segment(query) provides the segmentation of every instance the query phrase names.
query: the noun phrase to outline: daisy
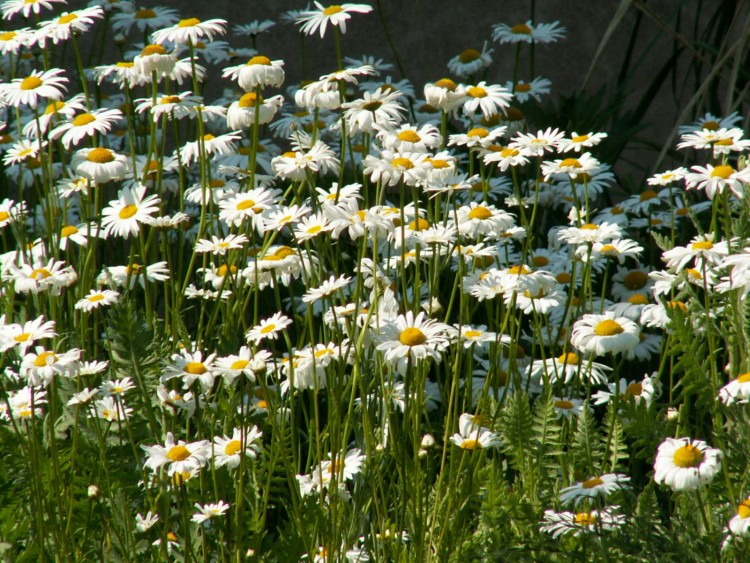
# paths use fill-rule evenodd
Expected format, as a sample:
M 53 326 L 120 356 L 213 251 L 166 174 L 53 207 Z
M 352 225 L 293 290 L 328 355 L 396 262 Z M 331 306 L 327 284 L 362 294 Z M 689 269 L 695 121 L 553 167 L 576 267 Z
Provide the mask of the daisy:
M 104 135 L 110 131 L 113 125 L 122 120 L 122 112 L 118 109 L 101 109 L 79 114 L 51 131 L 50 138 L 55 139 L 61 138 L 62 142 L 66 149 L 70 149 L 70 147 L 77 144 L 83 139 L 87 137 L 93 137 L 96 133 Z
M 149 111 L 155 124 L 161 121 L 162 116 L 166 116 L 170 120 L 174 119 L 179 120 L 188 117 L 193 118 L 196 114 L 196 108 L 200 107 L 202 100 L 200 96 L 192 95 L 192 92 L 188 91 L 178 94 L 157 96 L 156 104 L 153 98 L 144 98 L 135 100 L 137 104 L 135 111 L 138 113 L 143 113 Z
M 146 281 L 153 283 L 169 279 L 171 274 L 166 261 L 160 261 L 144 267 L 141 263 L 132 263 L 127 266 L 119 266 L 105 267 L 97 278 L 97 283 L 100 285 L 108 284 L 120 287 L 124 287 L 129 282 L 128 290 L 134 288 L 137 280 L 141 287 L 145 287 Z
M 268 86 L 280 87 L 283 83 L 285 78 L 285 74 L 283 68 L 284 64 L 284 60 L 271 60 L 267 57 L 260 55 L 256 55 L 249 59 L 246 64 L 224 68 L 222 76 L 233 80 L 237 80 L 241 88 L 246 92 L 254 91 L 256 88 Z
M 128 415 L 132 414 L 133 410 L 132 408 L 126 407 L 122 401 L 110 396 L 94 401 L 94 411 L 93 415 L 97 418 L 101 418 L 109 422 L 122 421 L 127 420 Z
M 452 73 L 460 78 L 465 78 L 483 70 L 490 66 L 492 62 L 491 53 L 495 50 L 491 49 L 487 49 L 487 43 L 485 42 L 482 48 L 481 52 L 475 49 L 466 49 L 459 54 L 448 61 L 447 66 Z
M 152 8 L 143 8 L 131 11 L 122 11 L 112 16 L 110 20 L 112 27 L 112 31 L 116 33 L 128 34 L 134 26 L 140 33 L 144 33 L 147 29 L 154 30 L 170 26 L 177 22 L 179 17 L 177 11 L 173 9 L 164 7 L 157 6 Z
M 399 152 L 427 152 L 440 146 L 442 138 L 437 127 L 430 124 L 419 126 L 404 124 L 394 130 L 376 125 L 378 132 L 378 136 L 384 148 Z
M 617 353 L 626 351 L 636 346 L 639 342 L 640 329 L 636 323 L 624 317 L 616 317 L 611 313 L 605 313 L 604 315 L 586 314 L 574 324 L 570 341 L 573 346 L 586 353 L 591 353 L 598 356 L 608 353 Z
M 577 483 L 560 491 L 560 501 L 564 504 L 572 503 L 575 507 L 583 498 L 590 498 L 601 497 L 604 499 L 613 492 L 624 488 L 625 483 L 630 482 L 630 477 L 622 474 L 605 474 L 598 477 L 592 477 L 585 481 Z
M 532 375 L 541 380 L 546 375 L 550 384 L 554 384 L 560 381 L 567 384 L 577 377 L 584 382 L 590 382 L 594 384 L 603 384 L 607 382 L 608 373 L 612 368 L 585 358 L 573 352 L 564 352 L 561 356 L 535 361 L 532 365 Z
M 264 225 L 263 214 L 270 209 L 274 203 L 275 195 L 272 191 L 262 188 L 257 188 L 246 192 L 236 194 L 219 203 L 220 209 L 219 218 L 228 225 L 238 227 L 247 221 L 261 234 L 264 229 Z
M 654 479 L 656 483 L 669 485 L 673 491 L 687 491 L 694 490 L 709 483 L 719 471 L 723 454 L 720 450 L 709 447 L 706 442 L 687 438 L 674 439 L 668 437 L 658 448 L 654 465 Z
M 35 33 L 29 28 L 21 28 L 10 31 L 0 32 L 0 52 L 4 55 L 12 54 L 16 55 L 24 48 L 34 44 L 35 38 Z
M 729 520 L 727 527 L 731 535 L 725 542 L 733 536 L 740 537 L 747 537 L 750 533 L 750 498 L 747 498 L 740 503 L 737 509 L 737 513 Z
M 550 152 L 557 149 L 559 143 L 564 137 L 564 133 L 556 129 L 549 128 L 544 131 L 539 131 L 535 134 L 525 133 L 518 133 L 509 144 L 509 148 L 514 148 L 519 150 L 522 155 L 529 157 L 539 157 L 543 156 L 545 152 Z
M 395 101 L 401 96 L 396 92 L 379 89 L 372 93 L 365 92 L 362 99 L 342 104 L 341 108 L 345 110 L 344 115 L 347 121 L 347 127 L 350 135 L 355 135 L 360 132 L 373 134 L 377 132 L 374 127 L 375 123 L 394 126 L 401 122 L 405 108 Z
M 641 381 L 630 382 L 623 378 L 616 383 L 609 383 L 607 391 L 601 390 L 594 393 L 591 397 L 595 405 L 601 405 L 606 404 L 611 401 L 614 397 L 618 396 L 626 402 L 632 402 L 637 405 L 650 406 L 656 394 L 656 390 L 658 383 L 655 372 L 652 376 L 645 375 Z
M 735 403 L 746 403 L 750 397 L 750 372 L 746 372 L 739 375 L 734 379 L 720 389 L 718 397 L 720 401 L 729 406 Z
M 580 134 L 573 132 L 570 138 L 563 138 L 558 141 L 557 151 L 561 153 L 571 151 L 579 152 L 584 148 L 589 148 L 599 144 L 604 139 L 607 137 L 607 133 L 598 133 L 590 132 L 586 134 Z
M 27 352 L 22 358 L 20 370 L 21 376 L 25 378 L 30 385 L 35 386 L 46 386 L 50 384 L 56 375 L 66 377 L 74 373 L 75 368 L 80 356 L 80 350 L 74 349 L 64 352 L 55 352 L 47 350 L 41 346 L 36 346 L 34 352 Z
M 15 79 L 8 83 L 0 84 L 0 97 L 8 106 L 17 107 L 25 105 L 35 109 L 41 98 L 56 100 L 63 98 L 63 91 L 67 90 L 64 84 L 69 80 L 63 76 L 64 70 L 60 69 L 51 69 L 47 71 L 33 71 L 28 77 Z
M 200 253 L 205 253 L 209 252 L 215 255 L 224 255 L 230 250 L 243 248 L 243 245 L 249 241 L 245 235 L 235 235 L 231 234 L 226 237 L 220 238 L 213 235 L 211 240 L 203 239 L 199 239 L 195 246 L 195 252 Z
M 244 35 L 252 37 L 265 32 L 276 25 L 272 20 L 255 20 L 250 23 L 235 25 L 233 29 L 233 32 L 238 35 Z
M 214 382 L 215 370 L 214 361 L 216 357 L 215 353 L 209 355 L 203 360 L 203 353 L 199 350 L 192 353 L 183 347 L 177 354 L 173 354 L 171 358 L 171 363 L 166 366 L 163 374 L 159 380 L 163 383 L 171 379 L 178 378 L 182 380 L 184 389 L 189 389 L 197 379 L 204 390 L 210 389 Z
M 565 398 L 555 397 L 553 407 L 558 419 L 564 418 L 569 420 L 573 417 L 577 417 L 582 416 L 585 404 L 583 400 L 574 398 Z
M 714 115 L 709 112 L 699 118 L 693 123 L 688 125 L 680 126 L 677 133 L 683 134 L 695 131 L 705 130 L 714 131 L 724 128 L 731 128 L 736 126 L 743 121 L 743 117 L 736 111 L 723 118 Z
M 622 527 L 626 522 L 625 516 L 615 513 L 619 506 L 611 506 L 603 510 L 578 513 L 568 512 L 562 512 L 558 513 L 552 510 L 545 510 L 544 519 L 540 527 L 540 531 L 552 534 L 553 538 L 557 538 L 568 535 L 579 536 L 586 533 L 596 533 L 600 531 L 611 531 Z
M 431 166 L 427 160 L 427 155 L 423 153 L 409 152 L 396 152 L 384 149 L 379 156 L 367 155 L 363 161 L 364 174 L 370 176 L 373 183 L 381 182 L 385 185 L 394 186 L 401 182 L 409 186 L 416 186 L 426 179 Z
M 236 143 L 241 137 L 241 131 L 233 131 L 216 137 L 210 133 L 203 135 L 202 139 L 188 143 L 181 149 L 183 161 L 187 164 L 200 159 L 203 153 L 207 158 L 214 154 L 219 155 L 231 154 L 236 152 Z
M 688 246 L 677 246 L 667 251 L 663 252 L 662 259 L 667 263 L 667 267 L 679 272 L 692 260 L 695 268 L 698 272 L 702 272 L 706 268 L 714 267 L 720 265 L 723 259 L 729 255 L 729 246 L 726 241 L 714 243 L 715 234 L 709 233 L 705 235 L 699 235 L 693 238 Z M 736 245 L 737 243 L 734 239 L 732 242 Z
M 308 304 L 316 302 L 326 297 L 330 297 L 335 293 L 345 288 L 351 280 L 351 278 L 343 275 L 338 277 L 338 278 L 332 275 L 328 280 L 324 280 L 322 284 L 318 287 L 309 289 L 302 298 L 303 302 Z
M 14 290 L 19 293 L 29 293 L 36 294 L 49 290 L 54 294 L 58 294 L 62 288 L 70 285 L 76 281 L 77 277 L 71 266 L 66 267 L 64 262 L 51 259 L 47 262 L 35 261 L 31 264 L 22 263 L 20 267 L 11 264 L 7 272 L 3 271 L 2 276 L 4 280 L 14 280 Z
M 685 181 L 687 189 L 704 189 L 708 198 L 712 201 L 717 193 L 722 194 L 727 187 L 739 198 L 744 198 L 745 188 L 750 182 L 750 169 L 746 168 L 742 170 L 735 170 L 732 166 L 725 164 L 714 166 L 708 163 L 705 167 L 695 166 L 691 167 L 692 172 L 685 173 Z
M 73 156 L 71 163 L 71 167 L 75 173 L 97 183 L 105 183 L 111 180 L 118 180 L 123 178 L 126 174 L 128 170 L 128 162 L 126 157 L 106 148 L 88 148 L 77 151 Z
M 7 20 L 11 19 L 16 15 L 20 13 L 24 18 L 29 18 L 32 12 L 37 15 L 40 14 L 42 8 L 47 9 L 53 9 L 53 4 L 67 4 L 67 0 L 6 0 L 0 7 L 3 15 L 3 19 Z
M 369 5 L 348 3 L 337 5 L 333 5 L 326 7 L 316 1 L 314 1 L 317 10 L 307 10 L 300 13 L 296 19 L 296 23 L 301 25 L 300 31 L 307 35 L 311 35 L 319 31 L 321 38 L 324 36 L 328 23 L 332 26 L 339 27 L 342 34 L 346 32 L 346 21 L 351 18 L 351 13 L 357 13 L 366 14 L 372 12 L 373 8 Z
M 276 313 L 271 317 L 261 321 L 258 325 L 250 329 L 246 334 L 247 341 L 256 345 L 265 339 L 277 340 L 280 332 L 292 324 L 292 320 L 281 313 Z
M 133 381 L 129 376 L 118 380 L 108 381 L 101 384 L 99 391 L 106 396 L 114 396 L 112 395 L 122 396 L 128 391 L 135 389 L 136 387 Z
M 104 10 L 98 6 L 91 7 L 69 13 L 65 12 L 55 19 L 45 22 L 40 23 L 36 36 L 37 41 L 40 48 L 44 49 L 46 44 L 46 40 L 51 39 L 54 44 L 70 39 L 72 33 L 79 34 L 85 32 L 93 26 L 95 21 L 104 17 Z
M 0 318 L 0 352 L 5 352 L 11 348 L 17 347 L 19 355 L 23 356 L 28 348 L 36 341 L 57 336 L 54 321 L 45 321 L 43 315 L 31 321 L 27 321 L 23 325 L 19 324 L 13 324 L 3 325 L 4 316 Z
M 574 179 L 583 174 L 590 173 L 599 167 L 599 162 L 588 153 L 584 153 L 577 157 L 551 161 L 544 161 L 542 164 L 542 171 L 545 181 L 549 181 L 551 177 L 559 178 L 559 175 L 566 175 L 572 179 Z
M 484 80 L 476 85 L 466 87 L 466 96 L 463 106 L 464 113 L 468 116 L 472 116 L 480 109 L 485 119 L 489 119 L 493 116 L 504 112 L 513 96 L 512 93 L 502 86 L 498 85 L 488 85 Z
M 205 440 L 189 443 L 181 440 L 175 443 L 173 433 L 167 433 L 164 445 L 140 446 L 148 454 L 144 466 L 154 472 L 166 467 L 169 476 L 178 473 L 190 473 L 201 469 L 207 462 L 210 455 L 210 443 Z
M 265 99 L 253 92 L 248 92 L 242 96 L 239 100 L 232 103 L 227 110 L 227 123 L 229 128 L 236 129 L 249 128 L 255 123 L 256 117 L 259 124 L 265 124 L 270 123 L 283 103 L 283 99 L 280 95 Z
M 229 505 L 222 500 L 217 503 L 211 503 L 203 505 L 196 502 L 194 506 L 199 511 L 191 517 L 191 521 L 195 523 L 202 524 L 213 518 L 219 516 L 223 516 L 225 512 L 229 509 Z
M 426 102 L 431 106 L 440 110 L 448 113 L 456 111 L 461 105 L 465 98 L 465 86 L 456 84 L 452 79 L 444 78 L 432 83 L 427 83 L 424 87 L 424 94 Z
M 459 417 L 459 432 L 449 438 L 453 444 L 465 450 L 470 450 L 499 447 L 501 443 L 499 436 L 482 425 L 481 417 L 465 413 Z
M 439 363 L 441 354 L 450 344 L 452 331 L 451 327 L 431 319 L 421 312 L 415 317 L 411 311 L 407 311 L 405 315 L 401 315 L 380 327 L 379 334 L 380 343 L 376 349 L 383 352 L 385 360 L 397 365 L 399 369 L 406 368 L 408 363 L 415 363 L 430 357 Z
M 213 41 L 215 35 L 225 35 L 227 22 L 222 19 L 213 19 L 202 21 L 197 18 L 188 18 L 181 20 L 177 23 L 169 27 L 158 30 L 152 34 L 152 39 L 155 44 L 161 44 L 166 43 L 195 45 L 201 40 Z
M 448 146 L 465 146 L 468 148 L 473 148 L 490 150 L 498 142 L 500 138 L 504 136 L 507 130 L 504 126 L 492 128 L 491 130 L 478 126 L 471 129 L 465 134 L 453 134 L 449 136 Z
M 255 459 L 260 451 L 262 443 L 262 432 L 254 425 L 249 429 L 244 431 L 239 428 L 235 428 L 231 437 L 215 437 L 213 441 L 213 457 L 215 467 L 227 466 L 230 470 L 239 466 L 241 457 L 244 454 L 247 458 Z
M 484 205 L 472 202 L 467 206 L 463 206 L 457 210 L 457 216 L 458 230 L 461 235 L 468 236 L 472 238 L 479 238 L 485 235 L 498 239 L 502 232 L 514 226 L 515 222 L 513 216 L 499 209 L 492 205 Z
M 160 199 L 157 195 L 146 196 L 146 187 L 142 185 L 137 185 L 132 188 L 122 188 L 118 193 L 118 199 L 110 201 L 107 207 L 102 210 L 103 217 L 102 224 L 105 236 L 113 235 L 119 237 L 128 238 L 132 235 L 137 236 L 140 231 L 140 224 L 152 224 L 152 215 L 159 211 Z
M 147 531 L 157 523 L 159 522 L 159 518 L 158 514 L 154 514 L 150 511 L 148 511 L 145 517 L 140 514 L 136 514 L 136 528 L 138 532 L 143 533 Z
M 149 44 L 144 47 L 140 53 L 133 57 L 133 71 L 141 78 L 144 83 L 149 82 L 153 79 L 153 74 L 156 73 L 158 80 L 165 76 L 171 76 L 175 69 L 177 62 L 176 52 L 168 52 L 162 45 L 156 44 Z
M 565 28 L 559 25 L 559 22 L 533 24 L 530 19 L 528 22 L 516 24 L 512 26 L 502 23 L 493 26 L 493 39 L 501 44 L 506 43 L 514 44 L 521 43 L 548 43 L 556 41 L 564 36 L 565 32 Z
M 127 87 L 132 89 L 137 86 L 146 84 L 149 80 L 149 76 L 141 71 L 141 69 L 136 69 L 134 61 L 120 61 L 113 64 L 96 66 L 92 70 L 92 74 L 96 81 L 100 86 L 105 79 L 109 79 L 113 84 L 117 85 L 121 88 Z
M 7 398 L 7 403 L 10 408 L 6 410 L 4 403 L 0 409 L 0 418 L 6 420 L 10 419 L 17 420 L 28 420 L 34 417 L 40 417 L 44 414 L 41 406 L 47 403 L 45 391 L 32 387 L 27 387 L 22 388 L 17 391 L 9 391 Z

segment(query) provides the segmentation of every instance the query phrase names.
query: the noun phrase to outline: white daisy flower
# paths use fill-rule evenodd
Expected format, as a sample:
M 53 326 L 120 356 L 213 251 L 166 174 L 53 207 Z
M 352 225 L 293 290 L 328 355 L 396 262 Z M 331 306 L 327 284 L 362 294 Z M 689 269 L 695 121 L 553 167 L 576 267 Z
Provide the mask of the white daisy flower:
M 307 35 L 312 35 L 319 31 L 321 38 L 324 36 L 328 23 L 332 26 L 339 27 L 341 34 L 346 33 L 346 21 L 351 18 L 351 13 L 357 13 L 366 14 L 372 12 L 372 6 L 362 4 L 346 3 L 339 5 L 333 5 L 326 7 L 316 1 L 314 1 L 317 10 L 306 10 L 301 12 L 296 18 L 296 23 L 301 25 L 300 31 Z
M 720 450 L 709 447 L 706 442 L 687 438 L 674 439 L 667 438 L 658 448 L 654 465 L 655 472 L 654 479 L 656 483 L 670 486 L 673 491 L 686 491 L 695 490 L 709 483 L 719 471 L 723 454 Z
M 226 20 L 220 19 L 213 19 L 202 21 L 197 18 L 188 18 L 181 20 L 177 23 L 167 28 L 160 29 L 152 34 L 152 39 L 155 44 L 161 44 L 166 43 L 196 45 L 202 40 L 213 41 L 214 37 L 226 34 Z
M 240 459 L 243 454 L 248 458 L 255 459 L 260 451 L 260 446 L 259 444 L 262 440 L 262 432 L 254 425 L 250 428 L 244 431 L 238 427 L 234 429 L 231 437 L 223 436 L 218 436 L 213 439 L 213 455 L 215 468 L 226 466 L 231 469 L 238 467 L 240 463 Z
M 281 313 L 276 312 L 272 317 L 263 320 L 256 326 L 250 329 L 246 334 L 246 338 L 249 343 L 257 344 L 265 339 L 269 339 L 276 340 L 279 336 L 280 332 L 292 324 L 292 320 Z
M 218 516 L 222 516 L 229 509 L 229 505 L 222 500 L 217 503 L 211 503 L 203 505 L 196 502 L 194 506 L 199 510 L 191 517 L 191 521 L 195 523 L 202 524 Z
M 610 352 L 617 353 L 626 351 L 636 346 L 639 342 L 640 327 L 635 323 L 624 317 L 615 317 L 613 313 L 606 313 L 602 315 L 590 314 L 585 315 L 574 324 L 570 341 L 573 346 L 584 352 L 599 356 Z
M 582 499 L 601 497 L 604 499 L 608 495 L 617 490 L 624 488 L 625 484 L 630 481 L 630 477 L 623 474 L 605 474 L 598 477 L 593 477 L 565 488 L 560 491 L 560 501 L 564 504 L 572 503 L 575 507 Z
M 211 454 L 210 443 L 205 440 L 190 443 L 180 440 L 176 442 L 172 433 L 167 433 L 164 445 L 140 446 L 148 454 L 144 466 L 154 472 L 166 467 L 168 475 L 171 476 L 176 473 L 181 474 L 185 473 L 189 474 L 200 469 L 205 466 Z
M 105 236 L 113 235 L 119 237 L 128 238 L 132 235 L 137 236 L 141 230 L 140 224 L 152 224 L 153 220 L 152 215 L 159 211 L 160 199 L 157 195 L 146 196 L 146 187 L 142 185 L 137 185 L 131 188 L 123 188 L 118 191 L 118 200 L 112 200 L 102 212 L 103 216 L 102 223 Z
M 555 538 L 569 535 L 578 536 L 589 533 L 596 534 L 600 531 L 611 531 L 622 527 L 626 522 L 626 516 L 614 513 L 620 506 L 611 506 L 603 510 L 577 513 L 569 512 L 562 512 L 558 513 L 552 510 L 545 510 L 544 519 L 540 527 L 540 531 L 550 533 Z

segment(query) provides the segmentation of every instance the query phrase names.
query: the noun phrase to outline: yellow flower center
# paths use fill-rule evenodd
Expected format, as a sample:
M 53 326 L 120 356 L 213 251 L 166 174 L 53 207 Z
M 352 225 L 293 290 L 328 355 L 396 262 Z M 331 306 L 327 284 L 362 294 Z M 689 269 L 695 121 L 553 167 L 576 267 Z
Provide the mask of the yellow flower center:
M 260 333 L 263 334 L 267 334 L 275 330 L 276 326 L 274 323 L 271 323 L 261 328 Z
M 8 32 L 6 32 L 0 33 L 0 41 L 9 41 L 16 37 L 16 33 L 12 31 Z
M 255 206 L 255 202 L 254 201 L 250 199 L 240 201 L 236 206 L 236 210 L 243 211 L 254 207 Z
M 569 410 L 573 409 L 574 405 L 571 401 L 562 399 L 564 400 L 559 400 L 555 401 L 554 406 L 560 409 Z
M 128 219 L 132 217 L 137 213 L 138 209 L 136 205 L 131 205 L 124 206 L 119 213 L 119 217 L 122 219 Z
M 536 256 L 532 258 L 532 264 L 533 266 L 538 268 L 543 267 L 549 264 L 549 260 L 547 257 L 543 256 Z
M 115 160 L 114 154 L 111 150 L 104 148 L 95 148 L 88 153 L 87 160 L 90 162 L 101 164 L 109 163 Z
M 60 110 L 65 107 L 65 102 L 61 101 L 53 101 L 48 104 L 45 110 L 45 115 L 50 115 Z
M 30 76 L 23 79 L 20 86 L 20 90 L 26 90 L 26 91 L 35 89 L 42 86 L 43 82 L 39 77 L 35 76 Z
M 134 62 L 130 61 L 119 61 L 121 62 L 117 62 L 115 66 L 119 68 L 133 68 L 134 66 Z
M 183 19 L 178 23 L 178 27 L 183 28 L 190 27 L 194 27 L 200 24 L 202 22 L 197 18 L 186 18 L 188 19 Z
M 410 159 L 403 157 L 397 157 L 391 161 L 391 165 L 396 168 L 407 170 L 414 168 L 414 164 Z
M 333 5 L 329 6 L 323 10 L 323 14 L 327 17 L 329 17 L 341 12 L 344 11 L 343 7 L 339 5 Z
M 189 457 L 190 457 L 191 453 L 188 448 L 183 445 L 172 446 L 165 456 L 171 461 L 183 461 Z
M 154 55 L 166 55 L 167 53 L 166 49 L 162 45 L 150 44 L 145 47 L 141 52 L 142 57 Z
M 97 120 L 92 114 L 88 113 L 84 113 L 76 116 L 73 120 L 72 124 L 76 127 L 84 126 Z
M 93 294 L 95 295 L 88 296 L 87 299 L 90 302 L 94 303 L 104 299 L 104 295 L 102 294 Z
M 598 226 L 594 224 L 590 223 L 586 223 L 579 228 L 582 230 L 597 230 L 598 228 Z
M 271 66 L 272 64 L 271 60 L 267 56 L 257 55 L 259 56 L 254 56 L 248 61 L 247 66 L 258 65 Z
M 731 138 L 724 138 L 726 139 L 722 139 L 715 142 L 714 145 L 723 146 L 731 146 L 734 144 L 734 140 Z
M 466 49 L 459 54 L 459 58 L 460 62 L 466 64 L 476 60 L 481 57 L 481 53 L 474 49 Z
M 426 219 L 422 218 L 418 218 L 413 221 L 409 223 L 408 228 L 414 231 L 419 231 L 424 230 L 429 228 L 429 223 Z
M 648 298 L 644 294 L 636 293 L 627 299 L 627 302 L 632 304 L 639 305 L 645 305 L 649 303 Z
M 658 195 L 655 191 L 649 190 L 648 190 L 639 195 L 639 200 L 642 202 L 649 200 L 654 199 L 658 197 Z
M 584 135 L 574 136 L 571 140 L 575 143 L 582 143 L 588 140 L 590 136 L 586 134 Z
M 699 448 L 691 444 L 688 444 L 677 449 L 674 454 L 673 459 L 676 466 L 683 468 L 694 468 L 699 466 L 703 460 L 703 454 Z
M 366 103 L 362 106 L 364 110 L 374 112 L 382 106 L 382 102 L 378 101 L 373 101 Z
M 599 322 L 594 329 L 595 334 L 599 336 L 612 336 L 623 333 L 625 331 L 620 324 L 615 321 L 611 319 L 606 319 L 606 320 Z
M 263 97 L 259 96 L 254 92 L 250 92 L 245 94 L 239 99 L 238 104 L 239 107 L 255 107 L 259 103 L 263 104 Z
M 593 513 L 576 513 L 574 520 L 575 524 L 582 526 L 592 526 L 596 525 L 597 519 L 596 515 Z
M 513 275 L 527 275 L 531 273 L 530 269 L 524 265 L 515 265 L 508 268 L 507 273 Z
M 421 137 L 413 130 L 406 130 L 398 133 L 397 137 L 399 140 L 411 143 L 416 143 L 420 141 Z
M 580 360 L 578 355 L 572 352 L 567 353 L 563 354 L 557 358 L 557 362 L 562 364 L 573 365 L 577 365 Z
M 532 31 L 530 27 L 525 24 L 516 24 L 511 28 L 511 32 L 515 34 L 531 35 L 531 31 Z
M 411 347 L 425 344 L 427 341 L 427 337 L 420 329 L 413 327 L 409 327 L 400 332 L 399 338 L 399 342 L 404 345 Z
M 230 365 L 230 369 L 237 370 L 241 370 L 246 368 L 249 363 L 249 361 L 244 359 L 239 359 L 235 361 Z
M 192 375 L 201 375 L 207 372 L 207 368 L 205 366 L 202 362 L 189 362 L 185 365 L 184 370 L 185 372 Z
M 225 455 L 234 455 L 241 451 L 241 440 L 231 440 L 225 447 Z
M 74 226 L 66 226 L 61 229 L 61 238 L 66 238 L 70 236 L 79 232 L 78 228 Z
M 571 274 L 567 272 L 559 272 L 561 273 L 557 274 L 555 278 L 557 282 L 563 284 L 567 284 L 571 282 L 572 278 Z
M 480 336 L 481 336 L 482 332 L 474 330 L 469 330 L 464 333 L 465 338 L 474 339 Z
M 742 519 L 746 519 L 750 517 L 750 499 L 745 499 L 738 507 L 738 514 Z
M 39 354 L 33 363 L 35 367 L 41 368 L 46 366 L 52 364 L 58 360 L 58 356 L 52 352 L 48 351 L 44 351 Z
M 741 374 L 737 377 L 737 381 L 740 383 L 746 383 L 750 382 L 750 372 L 746 372 L 742 374 Z
M 434 86 L 444 88 L 450 91 L 455 91 L 457 87 L 456 83 L 452 80 L 447 78 L 443 78 L 434 83 Z
M 444 169 L 450 167 L 450 163 L 448 161 L 441 159 L 433 159 L 429 159 L 430 163 L 434 169 Z
M 483 138 L 488 137 L 489 133 L 486 129 L 482 128 L 474 128 L 469 131 L 468 130 L 467 136 L 470 137 L 474 137 Z
M 518 150 L 513 148 L 504 148 L 501 152 L 501 156 L 504 158 L 508 158 L 517 156 L 520 154 Z
M 731 166 L 725 165 L 720 165 L 715 167 L 712 171 L 710 175 L 713 178 L 720 178 L 725 180 L 729 178 L 735 171 Z
M 24 342 L 28 341 L 31 335 L 28 333 L 23 333 L 14 337 L 15 342 Z
M 643 391 L 643 387 L 642 383 L 636 383 L 632 383 L 628 385 L 626 389 L 624 394 L 626 398 L 631 397 L 637 397 L 641 395 Z
M 156 12 L 152 9 L 140 9 L 135 12 L 135 19 L 149 19 L 157 17 Z
M 470 96 L 474 98 L 482 98 L 488 96 L 487 92 L 484 88 L 477 86 L 473 86 L 468 88 L 466 92 Z
M 9 212 L 0 210 L 0 222 L 4 221 L 8 220 L 10 216 Z
M 477 206 L 470 211 L 469 216 L 468 214 L 469 219 L 486 220 L 492 217 L 492 212 L 484 206 Z
M 178 96 L 172 95 L 170 96 L 165 96 L 161 98 L 160 103 L 164 105 L 180 103 L 182 101 L 180 97 Z
M 591 489 L 601 485 L 604 483 L 602 479 L 598 477 L 594 478 L 584 481 L 581 486 L 585 489 Z
M 515 86 L 515 91 L 517 92 L 521 92 L 523 93 L 531 91 L 531 85 L 527 83 L 517 83 Z
M 471 450 L 481 448 L 481 442 L 477 439 L 465 439 L 461 442 L 460 446 L 462 449 Z
M 630 290 L 635 290 L 643 288 L 647 284 L 648 280 L 648 276 L 645 272 L 636 270 L 635 271 L 631 271 L 626 274 L 623 280 L 625 287 Z
M 50 277 L 52 274 L 45 268 L 39 268 L 33 270 L 30 275 L 30 278 L 36 280 L 44 279 Z
M 599 252 L 603 254 L 619 254 L 619 251 L 614 245 L 610 244 L 605 244 L 607 245 L 604 245 L 600 248 Z
M 712 242 L 710 241 L 699 241 L 691 244 L 691 249 L 694 250 L 698 251 L 709 250 L 714 246 Z
M 314 225 L 310 227 L 309 227 L 306 232 L 310 234 L 316 234 L 322 230 L 322 226 L 318 225 Z
M 563 168 L 581 168 L 582 166 L 579 160 L 578 160 L 574 158 L 566 158 L 561 162 L 560 167 Z
M 69 13 L 71 14 L 66 14 L 62 16 L 58 19 L 58 23 L 64 25 L 70 23 L 79 17 L 73 13 Z

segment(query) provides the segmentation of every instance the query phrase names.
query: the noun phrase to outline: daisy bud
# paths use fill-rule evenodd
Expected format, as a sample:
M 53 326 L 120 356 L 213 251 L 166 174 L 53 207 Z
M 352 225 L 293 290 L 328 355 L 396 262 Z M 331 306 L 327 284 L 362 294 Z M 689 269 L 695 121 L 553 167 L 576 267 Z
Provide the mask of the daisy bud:
M 432 448 L 435 444 L 436 442 L 434 438 L 430 433 L 424 435 L 422 439 L 420 444 L 421 448 L 426 449 Z
M 89 498 L 94 498 L 98 496 L 99 494 L 99 488 L 95 485 L 91 484 L 88 488 L 88 489 L 87 493 Z

